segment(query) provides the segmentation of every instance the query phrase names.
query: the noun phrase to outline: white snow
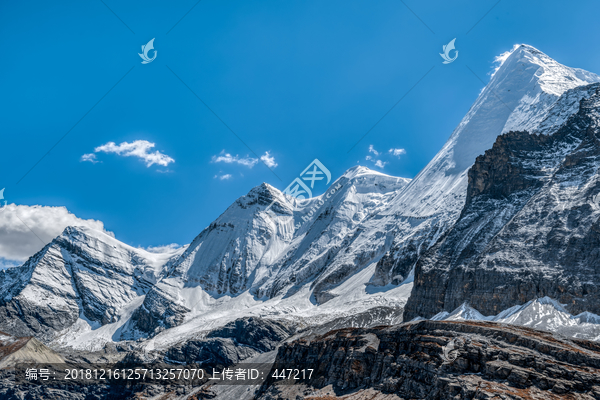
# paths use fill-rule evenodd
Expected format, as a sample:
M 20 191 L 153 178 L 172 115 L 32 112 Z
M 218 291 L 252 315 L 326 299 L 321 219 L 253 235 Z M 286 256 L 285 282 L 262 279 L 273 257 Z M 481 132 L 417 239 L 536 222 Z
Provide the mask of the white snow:
M 306 284 L 290 297 L 282 295 L 266 300 L 257 299 L 247 291 L 236 297 L 224 296 L 217 299 L 208 295 L 199 288 L 182 290 L 183 304 L 192 309 L 186 321 L 181 325 L 164 331 L 142 345 L 147 349 L 164 348 L 192 337 L 200 337 L 209 331 L 238 318 L 252 316 L 288 319 L 304 326 L 319 325 L 340 317 L 351 316 L 378 306 L 403 307 L 412 289 L 412 280 L 407 279 L 408 282 L 370 293 L 367 285 L 375 269 L 375 264 L 371 264 L 335 289 L 337 297 L 322 305 L 318 306 L 311 301 L 311 291 L 310 284 Z
M 514 306 L 494 316 L 484 316 L 475 309 L 467 304 L 463 304 L 451 313 L 442 312 L 431 318 L 431 320 L 448 320 L 452 321 L 469 320 L 489 321 L 523 326 L 568 336 L 591 340 L 600 340 L 600 316 L 587 312 L 574 316 L 566 311 L 565 307 L 557 301 L 548 297 L 544 297 L 527 302 L 522 305 Z

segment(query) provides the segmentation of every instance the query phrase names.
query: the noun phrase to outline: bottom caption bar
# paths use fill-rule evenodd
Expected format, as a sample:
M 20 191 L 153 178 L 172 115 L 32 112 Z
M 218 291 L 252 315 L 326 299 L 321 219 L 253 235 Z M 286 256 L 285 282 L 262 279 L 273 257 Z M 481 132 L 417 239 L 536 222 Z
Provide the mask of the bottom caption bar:
M 14 371 L 14 380 L 17 385 L 43 385 L 54 386 L 77 385 L 137 385 L 141 384 L 156 385 L 187 385 L 198 386 L 209 382 L 214 384 L 225 385 L 260 385 L 267 380 L 290 384 L 310 381 L 316 379 L 317 373 L 314 368 L 294 366 L 279 366 L 275 367 L 271 364 L 248 363 L 227 367 L 201 368 L 196 365 L 171 365 L 163 364 L 141 365 L 107 364 L 16 364 Z

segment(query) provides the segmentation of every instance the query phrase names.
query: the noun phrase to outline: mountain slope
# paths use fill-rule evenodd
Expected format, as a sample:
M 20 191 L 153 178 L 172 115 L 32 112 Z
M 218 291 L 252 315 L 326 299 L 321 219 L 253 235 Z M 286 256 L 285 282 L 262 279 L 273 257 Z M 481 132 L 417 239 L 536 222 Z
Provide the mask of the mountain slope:
M 65 361 L 61 355 L 48 348 L 36 339 L 31 337 L 16 337 L 0 332 L 0 370 L 6 368 L 14 368 L 17 363 L 64 363 Z
M 600 83 L 573 89 L 564 97 L 581 98 L 579 110 L 562 125 L 538 135 L 525 132 L 509 132 L 499 137 L 493 147 L 480 156 L 470 170 L 466 204 L 459 219 L 451 230 L 417 263 L 413 293 L 405 311 L 405 318 L 429 317 L 442 310 L 451 311 L 465 302 L 475 305 L 483 315 L 496 314 L 503 310 L 530 300 L 547 296 L 564 304 L 569 312 L 576 314 L 586 311 L 600 314 L 600 207 L 596 196 L 600 190 L 598 171 L 600 164 Z
M 174 254 L 156 254 L 133 248 L 122 243 L 103 232 L 84 227 L 67 227 L 64 232 L 21 266 L 0 271 L 0 329 L 19 336 L 33 335 L 44 340 L 54 339 L 60 332 L 74 325 L 78 320 L 95 327 L 116 321 L 123 307 L 128 303 L 145 294 L 162 275 L 164 266 Z

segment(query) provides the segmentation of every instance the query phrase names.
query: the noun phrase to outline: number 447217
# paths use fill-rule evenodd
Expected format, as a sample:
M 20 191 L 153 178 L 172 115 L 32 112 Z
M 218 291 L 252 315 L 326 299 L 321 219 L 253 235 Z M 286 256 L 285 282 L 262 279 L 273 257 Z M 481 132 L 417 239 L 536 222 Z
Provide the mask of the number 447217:
M 275 369 L 271 376 L 275 379 L 283 379 L 292 380 L 290 379 L 299 380 L 304 380 L 308 379 L 310 380 L 314 370 L 312 369 Z

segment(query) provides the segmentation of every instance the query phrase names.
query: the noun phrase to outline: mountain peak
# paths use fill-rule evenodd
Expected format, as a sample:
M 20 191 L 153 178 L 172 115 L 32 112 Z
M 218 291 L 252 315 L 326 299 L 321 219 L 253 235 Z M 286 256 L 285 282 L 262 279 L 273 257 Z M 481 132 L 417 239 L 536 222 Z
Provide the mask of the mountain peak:
M 67 226 L 63 231 L 60 236 L 67 238 L 74 238 L 81 237 L 81 235 L 91 236 L 98 237 L 108 236 L 114 238 L 114 234 L 112 235 L 108 232 L 104 231 L 96 230 L 86 226 L 80 225 L 76 225 L 74 226 Z
M 274 201 L 281 198 L 282 192 L 273 186 L 264 182 L 259 185 L 253 188 L 244 196 L 240 197 L 237 201 L 244 209 L 251 205 L 258 203 L 262 206 L 270 204 Z
M 346 178 L 351 179 L 365 175 L 373 175 L 390 176 L 377 171 L 373 170 L 365 166 L 358 165 L 350 168 L 341 176 Z
M 496 76 L 499 76 L 498 83 L 502 81 L 504 76 L 508 75 L 523 74 L 532 67 L 536 70 L 533 76 L 537 81 L 542 91 L 556 96 L 560 96 L 566 91 L 573 88 L 591 83 L 600 81 L 600 76 L 595 74 L 581 69 L 568 67 L 559 63 L 541 51 L 532 46 L 525 44 L 521 44 L 513 46 L 513 49 L 500 55 L 496 59 L 500 64 L 494 73 L 490 85 Z

